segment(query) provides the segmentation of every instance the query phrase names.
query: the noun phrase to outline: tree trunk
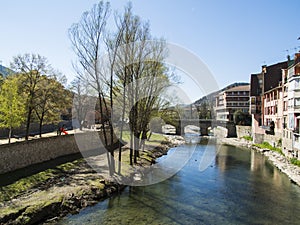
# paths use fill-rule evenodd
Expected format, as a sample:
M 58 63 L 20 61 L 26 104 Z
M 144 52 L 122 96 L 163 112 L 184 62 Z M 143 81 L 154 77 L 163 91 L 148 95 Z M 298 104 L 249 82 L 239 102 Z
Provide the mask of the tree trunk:
M 31 107 L 28 111 L 27 116 L 26 126 L 25 139 L 27 142 L 29 135 L 30 123 L 32 110 Z
M 43 112 L 39 122 L 39 136 L 41 139 L 42 135 L 42 127 L 44 115 L 44 114 Z
M 8 142 L 10 145 L 11 141 L 12 129 L 12 128 L 10 125 L 9 132 Z

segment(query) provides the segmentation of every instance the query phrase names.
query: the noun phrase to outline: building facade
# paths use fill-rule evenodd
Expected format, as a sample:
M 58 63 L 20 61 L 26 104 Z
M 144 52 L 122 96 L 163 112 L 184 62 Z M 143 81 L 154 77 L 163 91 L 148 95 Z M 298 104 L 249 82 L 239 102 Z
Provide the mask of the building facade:
M 234 113 L 239 110 L 246 114 L 249 114 L 249 99 L 250 85 L 238 85 L 240 86 L 233 87 L 223 91 L 217 94 L 215 99 L 216 99 L 215 109 L 216 117 L 217 120 L 229 122 L 233 122 L 234 118 Z
M 288 62 L 284 61 L 273 65 L 267 66 L 262 66 L 261 72 L 257 74 L 252 74 L 250 80 L 250 109 L 252 117 L 252 127 L 253 139 L 254 143 L 261 143 L 263 140 L 265 134 L 269 134 L 274 135 L 280 139 L 282 135 L 282 128 L 283 105 L 282 76 L 282 70 L 288 68 Z
M 284 125 L 282 138 L 283 142 L 283 149 L 284 153 L 291 157 L 295 157 L 300 158 L 300 53 L 296 53 L 294 60 L 291 60 L 288 68 L 282 71 L 282 75 L 284 84 L 284 90 L 285 95 L 283 99 L 283 111 L 284 109 L 283 117 Z

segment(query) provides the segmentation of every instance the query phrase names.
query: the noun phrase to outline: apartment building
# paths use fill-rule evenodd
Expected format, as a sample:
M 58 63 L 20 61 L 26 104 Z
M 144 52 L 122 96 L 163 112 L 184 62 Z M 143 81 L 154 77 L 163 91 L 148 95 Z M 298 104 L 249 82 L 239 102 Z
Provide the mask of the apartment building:
M 300 53 L 296 53 L 294 59 L 289 61 L 289 68 L 282 70 L 284 96 L 283 101 L 283 126 L 284 124 L 282 137 L 283 143 L 283 149 L 284 153 L 291 157 L 296 157 L 300 158 L 300 113 Z
M 262 66 L 261 72 L 256 74 L 252 74 L 250 80 L 250 109 L 252 117 L 252 127 L 253 139 L 254 143 L 261 143 L 263 140 L 265 134 L 269 134 L 274 135 L 278 138 L 281 138 L 282 134 L 283 125 L 283 98 L 284 96 L 282 80 L 282 70 L 287 69 L 288 67 L 288 61 L 284 61 L 279 63 L 268 66 Z
M 282 136 L 283 124 L 283 97 L 282 82 L 279 82 L 277 87 L 271 89 L 267 91 L 263 94 L 263 117 L 263 122 L 264 126 L 268 128 L 266 131 L 267 134 L 271 134 L 280 137 Z
M 223 121 L 232 122 L 233 120 L 234 113 L 239 110 L 240 110 L 245 113 L 249 113 L 249 98 L 250 86 L 248 83 L 247 85 L 243 84 L 225 90 L 217 94 L 215 98 L 216 102 L 215 107 L 216 119 L 219 120 Z

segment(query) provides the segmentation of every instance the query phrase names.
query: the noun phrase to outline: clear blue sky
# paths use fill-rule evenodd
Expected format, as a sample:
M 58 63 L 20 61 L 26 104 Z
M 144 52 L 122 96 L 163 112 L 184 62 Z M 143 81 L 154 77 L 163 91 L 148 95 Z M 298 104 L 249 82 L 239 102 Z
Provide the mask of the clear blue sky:
M 179 45 L 192 51 L 206 64 L 217 80 L 220 88 L 237 81 L 249 81 L 249 74 L 259 72 L 262 64 L 272 64 L 286 59 L 287 49 L 291 55 L 300 49 L 300 40 L 296 40 L 300 35 L 300 21 L 299 17 L 300 1 L 296 0 L 281 1 L 277 0 L 262 1 L 256 0 L 249 1 L 235 0 L 164 0 L 151 0 L 145 1 L 138 0 L 132 1 L 134 13 L 150 22 L 152 34 L 157 37 L 163 37 L 168 41 Z M 1 7 L 0 20 L 0 60 L 4 66 L 8 66 L 14 55 L 28 53 L 37 53 L 47 57 L 51 65 L 66 75 L 69 81 L 73 80 L 74 74 L 71 63 L 73 55 L 67 33 L 68 28 L 74 23 L 78 21 L 83 12 L 90 9 L 97 1 L 93 0 L 2 0 L 0 3 Z M 193 100 L 198 99 L 204 93 L 198 92 L 187 80 L 187 91 Z M 122 11 L 127 1 L 111 0 L 112 9 Z

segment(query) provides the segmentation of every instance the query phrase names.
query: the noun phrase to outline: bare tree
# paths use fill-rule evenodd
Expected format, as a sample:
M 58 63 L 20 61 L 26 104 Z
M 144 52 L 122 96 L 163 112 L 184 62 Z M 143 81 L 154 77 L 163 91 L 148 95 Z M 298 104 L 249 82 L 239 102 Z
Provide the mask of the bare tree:
M 77 78 L 71 82 L 70 90 L 73 92 L 73 113 L 77 120 L 80 129 L 81 131 L 85 122 L 89 107 L 90 104 L 88 102 L 90 98 L 89 96 L 88 85 L 85 84 L 84 81 L 79 78 Z
M 105 26 L 110 12 L 110 7 L 109 2 L 105 3 L 101 0 L 99 3 L 94 5 L 91 10 L 84 13 L 78 23 L 73 24 L 69 31 L 69 35 L 73 48 L 78 60 L 78 64 L 74 64 L 74 67 L 79 77 L 96 90 L 99 103 L 101 117 L 103 118 L 108 110 L 107 99 L 105 93 L 105 75 L 100 71 L 101 55 L 104 51 L 101 52 L 105 30 Z M 108 160 L 111 176 L 114 172 L 114 164 L 112 144 L 113 142 L 113 136 L 110 137 L 110 147 L 109 145 L 104 120 L 101 119 L 103 135 L 105 146 L 109 149 Z M 112 129 L 112 125 L 108 119 L 110 129 Z M 111 130 L 110 134 L 112 134 Z
M 166 47 L 163 40 L 155 41 L 149 41 L 151 38 L 149 26 L 148 22 L 143 22 L 139 17 L 133 14 L 131 4 L 128 4 L 123 15 L 116 16 L 116 22 L 118 30 L 111 42 L 110 48 L 110 52 L 114 57 L 114 71 L 118 80 L 116 83 L 118 92 L 122 97 L 121 103 L 122 107 L 120 134 L 120 139 L 122 139 L 123 123 L 126 114 L 129 118 L 129 124 L 131 133 L 130 146 L 130 164 L 136 163 L 139 155 L 140 139 L 146 136 L 148 124 L 154 113 L 151 113 L 158 102 L 159 96 L 168 82 L 168 77 L 165 73 L 165 67 L 163 61 L 166 55 Z M 119 148 L 119 159 L 121 154 L 121 148 Z M 162 82 L 164 77 L 166 82 Z M 142 100 L 140 96 L 145 96 Z M 160 78 L 158 83 L 158 78 Z

